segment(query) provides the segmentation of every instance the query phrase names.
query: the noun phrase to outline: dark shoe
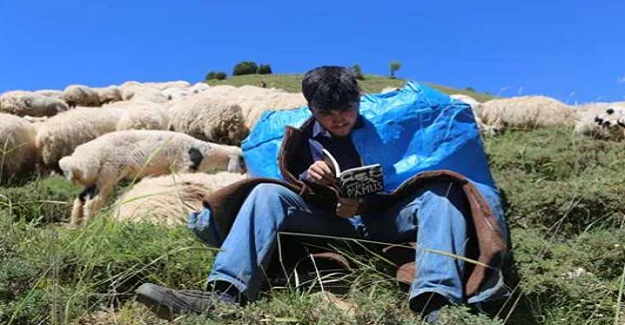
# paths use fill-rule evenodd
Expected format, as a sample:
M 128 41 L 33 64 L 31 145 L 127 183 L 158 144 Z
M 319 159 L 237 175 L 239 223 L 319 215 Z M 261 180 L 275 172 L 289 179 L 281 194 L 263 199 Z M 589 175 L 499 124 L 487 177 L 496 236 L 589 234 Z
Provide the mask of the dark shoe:
M 410 308 L 415 312 L 421 314 L 423 323 L 432 325 L 441 323 L 440 317 L 441 311 L 443 308 L 452 304 L 448 299 L 441 295 L 437 293 L 431 292 L 427 292 L 429 293 L 424 293 L 414 298 L 410 302 Z
M 432 325 L 441 324 L 440 315 L 442 307 L 441 309 L 437 309 L 433 310 L 426 314 L 422 315 L 422 320 L 424 324 Z
M 149 307 L 158 317 L 173 321 L 175 317 L 184 313 L 193 313 L 200 314 L 211 310 L 220 301 L 226 303 L 237 304 L 236 298 L 227 293 L 220 293 L 208 291 L 190 290 L 174 290 L 154 284 L 146 283 L 137 288 L 135 292 L 138 301 Z

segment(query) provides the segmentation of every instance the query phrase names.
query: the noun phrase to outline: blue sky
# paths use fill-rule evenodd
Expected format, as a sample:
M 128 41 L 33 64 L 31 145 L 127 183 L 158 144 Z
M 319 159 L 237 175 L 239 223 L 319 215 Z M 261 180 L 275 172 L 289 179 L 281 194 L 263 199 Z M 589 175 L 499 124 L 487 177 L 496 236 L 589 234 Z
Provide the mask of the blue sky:
M 184 80 L 192 82 L 201 80 L 208 70 L 231 72 L 233 64 L 245 60 L 271 64 L 275 73 L 301 73 L 320 65 L 360 65 L 365 73 L 387 74 L 390 60 L 399 60 L 403 66 L 398 73 L 399 77 L 462 88 L 467 87 L 505 96 L 540 94 L 554 97 L 566 102 L 608 101 L 625 100 L 625 0 L 600 1 L 537 1 L 378 1 L 220 1 L 209 0 L 149 1 L 14 1 L 0 0 L 0 92 L 12 89 L 60 89 L 75 83 L 98 86 L 122 83 L 129 80 L 148 81 Z

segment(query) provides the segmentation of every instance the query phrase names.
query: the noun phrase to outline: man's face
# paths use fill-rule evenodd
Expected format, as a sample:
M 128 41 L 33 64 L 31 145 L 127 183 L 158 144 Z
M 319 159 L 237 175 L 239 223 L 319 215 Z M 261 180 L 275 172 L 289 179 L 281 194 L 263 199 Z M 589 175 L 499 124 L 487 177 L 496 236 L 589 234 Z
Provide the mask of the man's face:
M 358 108 L 357 107 L 344 111 L 335 110 L 329 111 L 321 111 L 315 108 L 312 109 L 313 116 L 322 126 L 334 136 L 338 136 L 341 137 L 349 135 L 357 120 L 358 116 Z

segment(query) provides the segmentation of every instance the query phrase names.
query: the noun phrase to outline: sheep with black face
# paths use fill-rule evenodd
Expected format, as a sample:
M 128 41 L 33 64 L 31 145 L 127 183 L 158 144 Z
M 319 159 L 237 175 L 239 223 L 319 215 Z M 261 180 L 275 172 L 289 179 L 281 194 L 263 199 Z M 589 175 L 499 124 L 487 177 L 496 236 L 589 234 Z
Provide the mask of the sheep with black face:
M 59 165 L 65 176 L 75 184 L 83 185 L 85 189 L 75 201 L 71 219 L 72 225 L 79 225 L 83 219 L 88 220 L 96 214 L 116 185 L 122 180 L 133 180 L 147 176 L 155 176 L 168 174 L 172 172 L 202 172 L 212 170 L 242 172 L 244 168 L 241 149 L 235 146 L 221 145 L 199 140 L 185 134 L 167 131 L 145 130 L 130 130 L 109 133 L 77 147 L 73 154 L 60 160 Z

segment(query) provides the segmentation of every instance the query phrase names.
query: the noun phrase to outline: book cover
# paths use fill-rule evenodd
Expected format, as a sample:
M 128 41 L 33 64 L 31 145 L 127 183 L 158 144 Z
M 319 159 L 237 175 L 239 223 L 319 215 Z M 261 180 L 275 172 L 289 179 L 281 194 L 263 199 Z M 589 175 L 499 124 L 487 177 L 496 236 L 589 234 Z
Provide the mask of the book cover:
M 349 198 L 359 198 L 367 195 L 381 192 L 384 190 L 383 173 L 382 168 L 380 164 L 375 164 L 357 167 L 341 171 L 338 163 L 334 157 L 325 149 L 323 149 L 323 159 L 334 172 L 337 182 L 338 187 L 342 197 Z

